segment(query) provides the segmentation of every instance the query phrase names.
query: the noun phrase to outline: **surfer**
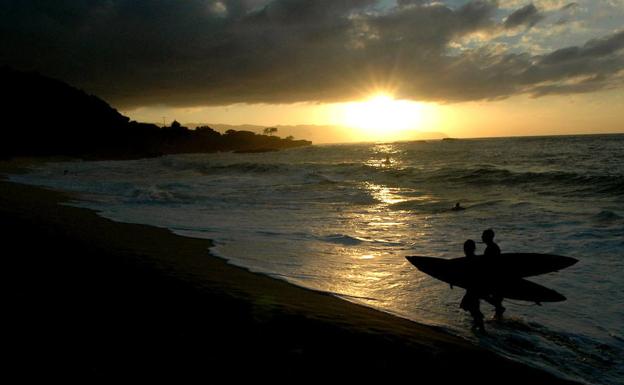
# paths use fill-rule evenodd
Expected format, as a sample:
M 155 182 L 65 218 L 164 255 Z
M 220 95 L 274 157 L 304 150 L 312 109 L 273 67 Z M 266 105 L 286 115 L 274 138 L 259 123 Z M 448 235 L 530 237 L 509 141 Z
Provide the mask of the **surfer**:
M 501 251 L 498 245 L 494 241 L 495 232 L 491 229 L 486 229 L 482 234 L 482 240 L 486 245 L 484 252 L 484 256 L 487 258 L 496 257 L 500 257 Z M 483 298 L 495 307 L 495 319 L 501 319 L 503 314 L 506 309 L 502 305 L 503 298 L 500 295 L 494 294 Z
M 454 211 L 460 211 L 466 209 L 463 207 L 461 207 L 460 202 L 457 202 L 455 206 L 451 209 Z
M 477 288 L 467 288 L 466 293 L 462 299 L 459 307 L 469 312 L 473 318 L 473 328 L 485 334 L 484 321 L 483 323 L 484 316 L 480 310 L 480 294 Z M 474 263 L 476 262 L 475 249 L 476 251 L 476 245 L 474 241 L 468 238 L 463 245 L 465 256 L 468 258 Z

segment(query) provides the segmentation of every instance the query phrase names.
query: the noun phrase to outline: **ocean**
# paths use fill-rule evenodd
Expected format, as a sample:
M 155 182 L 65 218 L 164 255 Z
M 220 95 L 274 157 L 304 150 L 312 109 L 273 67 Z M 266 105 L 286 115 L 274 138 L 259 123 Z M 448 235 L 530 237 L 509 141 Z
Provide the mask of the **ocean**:
M 168 228 L 180 235 L 214 240 L 213 253 L 236 265 L 422 323 L 436 326 L 507 357 L 583 383 L 624 384 L 624 135 L 534 137 L 327 145 L 260 154 L 221 153 L 182 155 L 131 161 L 80 161 L 51 163 L 33 168 L 29 173 L 10 177 L 13 181 L 80 193 L 73 205 L 97 210 L 101 216 L 122 222 L 140 223 Z M 403 258 L 409 254 L 450 258 L 463 256 L 462 244 L 467 238 L 477 241 L 477 253 L 482 253 L 481 231 L 492 227 L 501 251 L 549 253 L 576 257 L 580 262 L 562 271 L 528 279 L 563 293 L 568 301 L 539 305 L 508 300 L 505 322 L 486 321 L 487 337 L 471 331 L 471 316 L 458 307 L 465 290 L 453 288 L 418 271 Z M 489 318 L 493 307 L 482 302 L 482 310 Z M 465 210 L 450 210 L 459 201 Z

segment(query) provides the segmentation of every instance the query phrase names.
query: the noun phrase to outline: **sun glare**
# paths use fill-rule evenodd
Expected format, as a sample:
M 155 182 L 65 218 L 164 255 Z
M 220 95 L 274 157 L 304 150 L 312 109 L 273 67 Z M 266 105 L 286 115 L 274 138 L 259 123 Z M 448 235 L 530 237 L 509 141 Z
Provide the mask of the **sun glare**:
M 367 100 L 359 102 L 346 103 L 343 108 L 343 116 L 342 120 L 344 125 L 362 130 L 367 139 L 378 140 L 392 140 L 407 139 L 408 134 L 416 129 L 421 128 L 422 122 L 423 104 L 404 100 L 395 100 L 391 95 L 382 93 L 373 96 Z

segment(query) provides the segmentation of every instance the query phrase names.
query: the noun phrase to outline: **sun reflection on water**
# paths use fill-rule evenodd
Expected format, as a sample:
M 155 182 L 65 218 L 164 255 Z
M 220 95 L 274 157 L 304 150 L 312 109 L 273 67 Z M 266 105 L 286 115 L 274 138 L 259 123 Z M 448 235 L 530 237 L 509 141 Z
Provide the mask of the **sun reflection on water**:
M 400 188 L 394 188 L 370 182 L 364 182 L 364 188 L 369 191 L 373 198 L 381 202 L 386 205 L 390 205 L 407 201 L 409 199 L 399 194 L 404 190 Z
M 371 157 L 363 163 L 367 166 L 380 169 L 400 169 L 405 166 L 401 158 L 402 153 L 392 144 L 377 144 L 373 149 Z
M 311 242 L 308 250 L 298 250 L 297 254 L 314 255 L 314 258 L 302 259 L 293 258 L 307 274 L 286 277 L 291 281 L 323 291 L 329 292 L 349 300 L 372 306 L 405 316 L 415 303 L 420 303 L 439 289 L 432 280 L 420 281 L 422 274 L 409 265 L 403 256 L 415 254 L 414 247 L 431 232 L 428 216 L 421 208 L 439 200 L 432 192 L 420 190 L 419 186 L 396 182 L 405 175 L 402 170 L 408 167 L 413 168 L 401 147 L 395 144 L 378 144 L 361 150 L 366 156 L 359 160 L 357 165 L 348 165 L 356 172 L 369 172 L 372 177 L 345 175 L 334 176 L 335 184 L 322 186 L 340 194 L 349 190 L 357 199 L 356 203 L 352 196 L 313 203 L 332 208 L 323 212 L 322 217 L 310 218 L 312 238 L 321 242 Z M 345 185 L 358 191 L 345 189 Z
M 343 212 L 343 230 L 350 230 L 350 236 L 362 242 L 346 247 L 334 245 L 330 254 L 337 253 L 344 256 L 342 268 L 327 272 L 332 278 L 329 282 L 331 291 L 346 298 L 370 303 L 382 308 L 402 308 L 397 304 L 407 299 L 397 297 L 397 287 L 405 285 L 408 281 L 405 276 L 406 272 L 414 273 L 409 269 L 396 261 L 403 259 L 406 229 L 410 227 L 410 221 L 414 219 L 407 211 L 389 207 L 413 200 L 419 201 L 424 199 L 418 192 L 379 181 L 361 181 L 360 189 L 372 198 L 375 203 Z M 401 154 L 393 144 L 378 144 L 365 163 L 368 167 L 387 168 L 390 173 L 395 169 L 399 169 L 402 163 Z

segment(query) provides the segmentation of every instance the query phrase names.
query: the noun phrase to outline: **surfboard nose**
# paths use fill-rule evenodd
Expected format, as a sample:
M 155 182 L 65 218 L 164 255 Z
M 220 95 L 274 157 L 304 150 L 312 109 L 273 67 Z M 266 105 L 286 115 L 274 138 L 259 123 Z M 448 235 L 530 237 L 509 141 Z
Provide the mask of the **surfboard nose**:
M 420 270 L 423 271 L 429 270 L 433 268 L 436 268 L 446 262 L 446 260 L 440 258 L 420 256 L 406 256 L 406 259 L 412 264 Z
M 565 265 L 563 268 L 566 268 L 571 266 L 579 262 L 579 260 L 575 258 L 571 257 L 561 256 L 560 257 L 562 260 L 562 264 Z
M 567 298 L 563 295 L 556 291 L 551 289 L 548 289 L 551 291 L 545 295 L 545 298 L 541 300 L 543 301 L 541 302 L 562 302 L 567 300 Z

